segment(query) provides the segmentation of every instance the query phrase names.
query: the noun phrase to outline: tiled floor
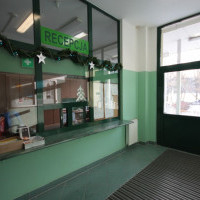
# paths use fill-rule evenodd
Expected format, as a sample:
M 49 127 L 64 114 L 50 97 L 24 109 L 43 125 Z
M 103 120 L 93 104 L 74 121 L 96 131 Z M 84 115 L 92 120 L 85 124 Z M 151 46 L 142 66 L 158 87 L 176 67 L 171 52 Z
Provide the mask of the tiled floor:
M 166 150 L 166 148 L 157 145 L 149 144 L 144 145 L 140 144 L 137 144 L 118 154 L 113 158 L 104 162 L 81 174 L 61 183 L 57 185 L 52 185 L 48 190 L 41 193 L 36 191 L 37 195 L 30 199 L 44 200 L 87 200 L 104 200 L 112 193 L 131 178 L 139 172 L 149 164 Z M 22 198 L 24 199 L 29 199 L 33 194 L 32 195 L 28 194 Z

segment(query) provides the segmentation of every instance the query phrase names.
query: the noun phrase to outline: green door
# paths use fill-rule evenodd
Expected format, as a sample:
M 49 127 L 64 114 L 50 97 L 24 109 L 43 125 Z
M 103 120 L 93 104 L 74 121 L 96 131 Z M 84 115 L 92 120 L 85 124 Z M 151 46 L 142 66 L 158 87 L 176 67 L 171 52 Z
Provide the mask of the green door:
M 158 28 L 158 62 L 157 85 L 157 136 L 158 144 L 193 153 L 200 154 L 200 15 L 195 15 L 163 26 Z

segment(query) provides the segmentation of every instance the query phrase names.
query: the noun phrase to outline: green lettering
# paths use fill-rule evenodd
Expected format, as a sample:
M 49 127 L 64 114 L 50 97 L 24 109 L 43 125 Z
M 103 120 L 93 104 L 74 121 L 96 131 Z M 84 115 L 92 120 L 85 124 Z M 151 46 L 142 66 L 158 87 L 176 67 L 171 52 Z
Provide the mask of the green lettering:
M 51 42 L 50 35 L 51 35 L 50 32 L 46 31 L 45 32 L 45 41 L 49 40 L 47 41 L 50 42 Z
M 60 35 L 58 35 L 58 43 L 61 45 L 63 45 L 63 37 Z M 60 39 L 61 37 L 61 41 Z
M 64 46 L 68 47 L 68 42 L 69 44 L 68 38 L 69 37 L 64 37 Z
M 57 43 L 56 40 L 57 39 L 56 35 L 57 37 L 56 33 L 52 33 L 52 43 L 56 44 Z
M 87 53 L 87 46 L 85 42 L 83 46 L 83 51 L 86 51 Z
M 79 46 L 78 48 L 77 43 L 80 43 L 76 40 L 74 43 L 74 45 L 75 49 L 79 49 Z
M 73 43 L 73 39 L 70 39 L 69 44 L 71 48 L 71 44 L 72 46 L 74 42 Z

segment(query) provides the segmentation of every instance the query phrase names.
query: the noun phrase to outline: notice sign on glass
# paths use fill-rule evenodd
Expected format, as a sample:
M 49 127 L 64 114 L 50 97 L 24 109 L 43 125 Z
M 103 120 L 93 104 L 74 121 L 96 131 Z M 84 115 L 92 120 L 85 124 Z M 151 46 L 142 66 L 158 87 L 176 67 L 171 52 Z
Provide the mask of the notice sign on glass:
M 63 48 L 67 48 L 73 51 L 78 51 L 76 52 L 81 53 L 87 55 L 89 54 L 89 46 L 88 41 L 82 40 L 83 39 L 78 39 L 69 35 L 44 27 L 41 26 L 41 40 L 42 44 L 44 44 L 56 47 Z

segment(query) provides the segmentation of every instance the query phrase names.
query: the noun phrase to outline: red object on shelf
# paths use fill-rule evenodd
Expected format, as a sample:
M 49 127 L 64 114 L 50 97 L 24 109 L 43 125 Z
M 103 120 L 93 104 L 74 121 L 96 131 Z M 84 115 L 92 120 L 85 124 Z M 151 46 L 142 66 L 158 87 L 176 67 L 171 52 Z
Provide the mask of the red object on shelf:
M 0 136 L 3 136 L 3 134 L 5 131 L 5 117 L 0 117 Z

